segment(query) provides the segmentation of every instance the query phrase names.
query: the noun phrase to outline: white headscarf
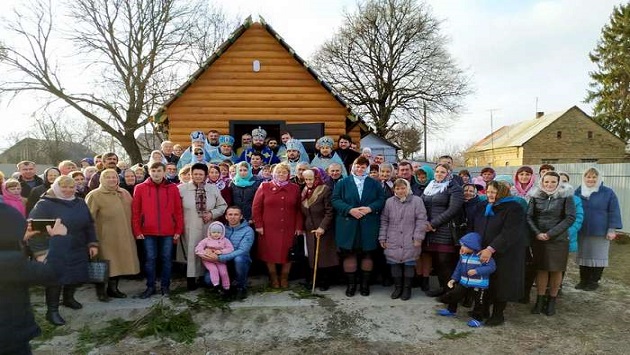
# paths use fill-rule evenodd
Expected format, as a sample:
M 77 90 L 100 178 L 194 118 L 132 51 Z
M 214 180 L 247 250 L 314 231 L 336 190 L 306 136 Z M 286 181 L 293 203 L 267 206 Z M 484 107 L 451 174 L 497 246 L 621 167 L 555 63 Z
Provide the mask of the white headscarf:
M 55 181 L 51 186 L 53 192 L 56 198 L 63 200 L 69 200 L 67 201 L 73 200 L 76 198 L 74 194 L 70 197 L 64 197 L 63 192 L 62 194 L 61 188 L 59 184 L 59 180 L 55 180 Z
M 599 189 L 603 182 L 600 171 L 597 169 L 593 167 L 586 170 L 582 175 L 582 181 L 580 189 L 581 191 L 581 195 L 586 198 L 588 199 L 592 193 L 597 192 L 598 192 Z M 585 179 L 586 171 L 591 170 L 591 169 L 595 170 L 597 173 L 597 180 L 594 186 L 590 187 L 586 186 Z

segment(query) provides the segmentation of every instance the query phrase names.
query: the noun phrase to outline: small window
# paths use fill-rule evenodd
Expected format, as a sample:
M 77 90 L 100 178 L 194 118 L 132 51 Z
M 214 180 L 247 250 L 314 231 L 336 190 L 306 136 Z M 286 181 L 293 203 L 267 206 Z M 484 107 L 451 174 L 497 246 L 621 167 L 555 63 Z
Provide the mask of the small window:
M 585 159 L 581 159 L 581 162 L 584 163 L 597 163 L 598 161 L 598 159 L 594 158 L 589 158 Z
M 556 135 L 557 139 L 561 139 L 562 137 L 562 131 L 557 131 Z
M 550 159 L 546 158 L 548 159 L 541 159 L 541 164 L 557 164 L 559 161 L 559 159 Z
M 588 131 L 587 135 L 588 137 L 588 139 L 593 139 L 593 131 Z

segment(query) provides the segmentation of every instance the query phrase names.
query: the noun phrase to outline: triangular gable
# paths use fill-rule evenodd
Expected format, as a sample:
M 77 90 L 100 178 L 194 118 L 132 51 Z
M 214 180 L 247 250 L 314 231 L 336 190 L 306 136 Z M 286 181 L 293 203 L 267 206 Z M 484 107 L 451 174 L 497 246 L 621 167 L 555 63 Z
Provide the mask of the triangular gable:
M 179 87 L 176 91 L 159 109 L 152 117 L 153 122 L 159 124 L 165 123 L 168 118 L 166 115 L 167 108 L 177 100 L 191 85 L 197 81 L 210 66 L 238 40 L 254 23 L 250 15 L 219 47 L 189 78 L 184 84 Z M 289 54 L 308 71 L 310 75 L 344 107 L 348 110 L 347 119 L 354 124 L 360 124 L 362 131 L 371 131 L 368 125 L 361 119 L 359 115 L 354 113 L 349 105 L 339 92 L 338 92 L 330 85 L 311 67 L 284 40 L 262 17 L 259 17 L 260 23 L 266 31 L 282 45 Z

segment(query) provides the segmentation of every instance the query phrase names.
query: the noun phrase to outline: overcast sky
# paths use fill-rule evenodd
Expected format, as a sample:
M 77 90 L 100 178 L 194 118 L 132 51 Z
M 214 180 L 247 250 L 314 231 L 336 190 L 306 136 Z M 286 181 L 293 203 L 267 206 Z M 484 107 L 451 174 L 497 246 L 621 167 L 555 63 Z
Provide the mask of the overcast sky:
M 608 21 L 614 6 L 623 2 L 608 0 L 549 0 L 545 1 L 507 0 L 428 0 L 435 16 L 443 21 L 441 31 L 450 38 L 449 48 L 453 57 L 470 76 L 475 93 L 466 100 L 466 111 L 457 117 L 457 121 L 450 130 L 429 137 L 429 153 L 435 151 L 442 152 L 446 146 L 467 146 L 490 133 L 490 109 L 493 113 L 494 128 L 533 118 L 536 111 L 551 112 L 565 110 L 576 104 L 590 114 L 591 108 L 583 102 L 589 82 L 588 72 L 595 68 L 588 58 L 588 53 L 593 50 L 600 36 L 601 29 Z M 303 58 L 308 59 L 320 44 L 332 35 L 341 24 L 343 11 L 354 11 L 355 0 L 218 0 L 225 11 L 233 16 L 262 16 Z M 31 121 L 31 111 L 37 100 L 24 96 L 11 102 L 4 98 L 0 104 L 0 118 L 2 125 L 0 136 L 0 148 L 6 148 L 6 137 L 12 132 L 23 130 Z M 14 5 L 25 0 L 1 0 L 0 13 L 4 13 Z

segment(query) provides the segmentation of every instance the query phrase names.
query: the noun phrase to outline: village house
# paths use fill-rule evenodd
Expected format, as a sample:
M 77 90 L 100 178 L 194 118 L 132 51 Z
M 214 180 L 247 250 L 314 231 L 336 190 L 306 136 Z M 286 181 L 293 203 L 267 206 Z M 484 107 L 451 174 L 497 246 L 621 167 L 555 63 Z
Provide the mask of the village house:
M 466 166 L 510 166 L 569 163 L 617 163 L 626 161 L 625 144 L 622 140 L 596 122 L 576 105 L 567 110 L 548 114 L 537 113 L 536 118 L 500 128 L 467 149 L 464 154 Z
M 216 129 L 222 134 L 231 134 L 235 139 L 237 149 L 240 145 L 240 136 L 260 126 L 266 130 L 269 137 L 280 138 L 280 131 L 288 130 L 304 142 L 307 150 L 312 151 L 316 139 L 327 134 L 335 139 L 342 134 L 349 134 L 357 144 L 370 129 L 360 118 L 354 115 L 345 100 L 311 68 L 262 18 L 257 23 L 248 18 L 162 107 L 152 118 L 162 131 L 168 133 L 169 140 L 186 146 L 190 145 L 190 131 Z

